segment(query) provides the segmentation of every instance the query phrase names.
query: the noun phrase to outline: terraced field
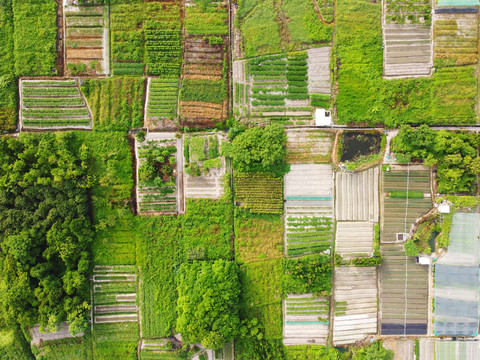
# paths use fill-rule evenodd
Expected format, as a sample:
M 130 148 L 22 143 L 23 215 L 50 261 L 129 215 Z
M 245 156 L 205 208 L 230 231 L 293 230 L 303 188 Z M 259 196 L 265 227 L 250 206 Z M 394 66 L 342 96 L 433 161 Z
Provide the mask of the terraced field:
M 381 231 L 381 243 L 397 241 L 396 233 L 409 233 L 412 224 L 420 217 L 428 212 L 432 207 L 430 195 L 430 169 L 418 165 L 409 167 L 398 165 L 393 167 L 390 172 L 383 172 L 383 190 L 384 194 L 383 203 L 383 211 Z M 407 190 L 410 193 L 424 193 L 424 198 L 399 198 L 385 197 L 385 193 L 400 192 L 406 194 Z
M 432 36 L 430 26 L 418 25 L 402 25 L 388 24 L 384 26 L 384 76 L 389 77 L 423 76 L 431 74 L 433 63 L 432 57 L 433 55 L 432 42 L 431 44 Z
M 336 176 L 336 216 L 337 220 L 371 221 L 374 222 L 378 221 L 379 211 L 379 167 L 375 167 L 364 171 L 352 173 L 350 172 L 338 172 Z
M 429 266 L 417 265 L 415 257 L 407 257 L 404 251 L 403 244 L 382 244 L 381 249 L 383 260 L 381 269 L 380 309 L 381 335 L 422 335 L 427 333 L 428 313 L 428 276 Z
M 78 74 L 91 75 L 109 74 L 109 61 L 108 56 L 109 52 L 108 41 L 109 37 L 108 28 L 109 10 L 107 6 L 81 7 L 66 6 L 64 10 L 66 26 L 65 43 L 66 55 L 66 70 L 69 75 L 76 75 Z
M 20 107 L 21 128 L 54 129 L 72 128 L 81 129 L 90 129 L 92 126 L 91 114 L 75 80 L 21 80 L 19 89 L 21 102 Z
M 350 258 L 362 256 L 371 256 L 373 252 L 374 228 L 374 222 L 342 221 L 337 222 L 335 241 L 335 252 L 346 258 Z
M 307 294 L 289 294 L 286 300 L 283 300 L 283 310 L 284 314 L 283 331 L 283 341 L 284 345 L 310 345 L 314 344 L 321 345 L 325 345 L 328 337 L 329 311 L 329 299 L 318 297 L 313 294 L 309 293 Z
M 299 163 L 307 164 L 308 163 L 327 163 L 331 162 L 331 154 L 335 133 L 322 131 L 314 129 L 286 129 L 287 139 L 287 162 L 294 164 Z
M 136 141 L 137 179 L 136 195 L 137 201 L 137 211 L 141 214 L 147 214 L 151 215 L 160 214 L 175 214 L 184 212 L 183 179 L 183 156 L 179 150 L 183 148 L 182 143 L 182 139 L 177 139 L 170 133 L 149 133 L 143 142 Z M 173 174 L 170 180 L 159 183 L 144 183 L 139 180 L 139 169 L 145 159 L 145 153 L 153 148 L 164 148 L 169 146 L 175 146 L 177 150 L 174 156 L 176 160 L 174 165 Z
M 449 65 L 459 65 L 476 64 L 478 61 L 478 13 L 462 14 L 450 14 L 436 13 L 434 16 L 434 59 L 439 62 Z
M 335 268 L 335 310 L 333 322 L 333 342 L 335 346 L 340 345 L 352 344 L 359 340 L 362 340 L 369 335 L 377 335 L 377 273 L 375 267 L 362 267 L 344 266 Z
M 331 165 L 303 164 L 292 164 L 290 172 L 285 175 L 285 213 L 286 217 L 285 226 L 285 234 L 286 254 L 290 256 L 296 256 L 314 252 L 324 251 L 330 248 L 333 237 L 333 173 Z
M 137 280 L 136 271 L 134 266 L 95 266 L 93 276 L 94 320 L 95 324 L 126 322 L 138 322 L 138 306 L 136 305 L 137 295 Z

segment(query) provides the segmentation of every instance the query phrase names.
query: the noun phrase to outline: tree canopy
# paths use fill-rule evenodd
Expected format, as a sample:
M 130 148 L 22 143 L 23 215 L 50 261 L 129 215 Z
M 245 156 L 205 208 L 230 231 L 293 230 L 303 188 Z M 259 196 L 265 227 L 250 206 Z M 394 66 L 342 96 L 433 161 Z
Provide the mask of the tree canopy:
M 200 343 L 207 348 L 218 349 L 231 340 L 238 334 L 240 326 L 239 313 L 239 303 L 240 285 L 238 275 L 238 267 L 235 262 L 224 260 L 218 260 L 213 262 L 205 261 L 196 261 L 182 264 L 179 271 L 177 286 L 178 293 L 177 310 L 178 315 L 177 322 L 177 331 L 181 332 L 183 341 L 188 344 Z
M 477 149 L 480 144 L 480 136 L 474 133 L 454 132 L 443 130 L 433 130 L 425 125 L 423 125 L 415 129 L 409 126 L 403 126 L 398 135 L 394 139 L 394 150 L 408 155 L 415 159 L 419 159 L 424 160 L 427 166 L 437 166 L 438 174 L 438 192 L 443 193 L 470 193 L 475 189 L 478 173 L 480 173 L 480 157 L 477 156 Z
M 234 138 L 230 146 L 228 143 L 223 149 L 225 155 L 230 156 L 233 160 L 234 168 L 240 172 L 256 172 L 273 173 L 281 177 L 285 172 L 286 144 L 287 139 L 283 125 L 275 124 L 262 128 L 258 127 L 250 128 L 241 133 Z
M 80 147 L 75 145 L 75 135 L 71 133 L 58 134 L 22 134 L 17 138 L 3 137 L 0 141 L 0 303 L 4 318 L 26 325 L 38 323 L 53 330 L 59 322 L 69 321 L 71 332 L 81 332 L 87 324 L 89 309 L 88 301 L 90 292 L 88 277 L 90 262 L 90 245 L 93 235 L 91 222 L 88 216 L 87 189 L 93 179 L 87 174 L 88 148 L 84 145 Z

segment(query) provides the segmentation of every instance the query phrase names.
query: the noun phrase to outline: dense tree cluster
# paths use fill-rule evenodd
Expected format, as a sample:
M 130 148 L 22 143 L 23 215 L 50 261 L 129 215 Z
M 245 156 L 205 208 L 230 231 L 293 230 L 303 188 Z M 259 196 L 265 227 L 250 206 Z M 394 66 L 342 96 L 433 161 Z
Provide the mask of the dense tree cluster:
M 275 124 L 264 128 L 258 127 L 249 128 L 235 137 L 231 144 L 227 144 L 223 149 L 224 154 L 232 158 L 234 168 L 240 172 L 254 172 L 273 173 L 281 177 L 285 172 L 286 146 L 287 139 L 283 125 Z
M 218 260 L 213 262 L 205 261 L 196 261 L 182 264 L 179 271 L 177 286 L 178 294 L 177 311 L 178 315 L 177 322 L 177 331 L 181 332 L 183 341 L 187 343 L 200 343 L 207 348 L 218 349 L 231 340 L 238 334 L 240 326 L 239 313 L 239 303 L 240 285 L 238 275 L 238 266 L 234 261 Z
M 398 135 L 394 139 L 394 150 L 409 155 L 413 159 L 419 159 L 424 160 L 427 166 L 436 166 L 438 171 L 438 192 L 443 193 L 470 193 L 474 191 L 476 186 L 477 177 L 480 172 L 480 158 L 477 154 L 477 150 L 480 145 L 480 136 L 473 133 L 455 132 L 451 132 L 443 130 L 433 130 L 425 125 L 423 125 L 415 129 L 409 126 L 402 127 Z
M 89 310 L 88 302 L 90 291 L 88 277 L 90 262 L 90 245 L 93 233 L 88 213 L 87 189 L 92 181 L 91 177 L 87 174 L 88 148 L 84 145 L 80 147 L 75 144 L 75 135 L 71 133 L 38 135 L 22 134 L 16 139 L 7 136 L 0 139 L 0 299 L 3 317 L 11 321 L 17 320 L 24 325 L 39 323 L 52 329 L 61 321 L 70 322 L 70 331 L 74 333 L 84 329 Z

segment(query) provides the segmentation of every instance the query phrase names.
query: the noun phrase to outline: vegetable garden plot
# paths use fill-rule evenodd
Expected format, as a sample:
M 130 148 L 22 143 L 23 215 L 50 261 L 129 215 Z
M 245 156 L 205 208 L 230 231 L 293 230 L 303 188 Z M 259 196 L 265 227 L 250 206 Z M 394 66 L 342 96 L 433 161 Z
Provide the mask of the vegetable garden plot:
M 145 117 L 145 123 L 148 129 L 153 129 L 161 128 L 163 129 L 177 127 L 177 108 L 178 98 L 179 80 L 176 76 L 172 78 L 167 77 L 163 78 L 148 78 L 148 87 L 147 103 Z
M 244 207 L 255 213 L 278 214 L 283 214 L 283 179 L 266 174 L 246 173 L 236 173 L 234 179 L 235 199 Z
M 331 154 L 335 133 L 311 129 L 286 129 L 287 139 L 287 162 L 292 163 L 331 163 Z
M 422 76 L 430 75 L 432 71 L 433 63 L 432 35 L 430 26 L 420 25 L 406 25 L 384 24 L 384 76 L 391 77 Z
M 434 59 L 437 64 L 456 65 L 477 64 L 478 60 L 478 54 L 477 50 L 478 44 L 478 13 L 472 14 L 434 14 Z
M 112 66 L 113 74 L 124 75 L 141 75 L 145 72 L 150 75 L 173 76 L 180 76 L 182 51 L 181 36 L 181 16 L 179 3 L 162 1 L 158 2 L 120 4 L 112 4 L 111 11 L 112 49 Z
M 186 137 L 184 142 L 185 172 L 185 194 L 186 198 L 201 198 L 220 199 L 223 193 L 223 178 L 225 174 L 225 158 L 220 156 L 219 150 L 222 141 L 224 141 L 220 135 L 215 133 L 205 136 L 198 136 Z
M 283 341 L 284 345 L 310 345 L 312 344 L 325 345 L 328 337 L 329 317 L 329 302 L 328 298 L 323 298 L 310 293 L 306 294 L 288 294 L 287 299 L 283 300 L 284 321 L 283 324 Z
M 25 129 L 62 129 L 66 128 L 85 129 L 90 129 L 92 125 L 90 112 L 83 98 L 75 80 L 21 80 L 19 89 L 21 102 L 20 107 L 20 128 Z
M 396 165 L 388 172 L 383 172 L 383 210 L 381 232 L 381 243 L 397 241 L 397 233 L 406 233 L 410 232 L 411 225 L 420 217 L 428 212 L 432 206 L 430 195 L 430 170 L 426 167 L 416 165 L 408 166 Z
M 228 43 L 228 37 L 187 35 L 184 41 L 184 57 L 182 89 L 180 95 L 180 113 L 182 126 L 197 127 L 214 127 L 216 123 L 224 121 L 228 116 L 228 101 L 227 97 L 228 71 L 227 55 Z
M 173 134 L 165 133 L 148 133 L 143 142 L 136 141 L 137 175 L 137 211 L 141 214 L 157 215 L 158 214 L 176 214 L 184 211 L 183 187 L 183 181 L 182 177 L 183 169 L 183 158 L 177 150 L 182 148 L 182 140 L 174 138 Z
M 336 216 L 337 220 L 370 221 L 378 222 L 379 212 L 379 167 L 375 167 L 364 171 L 358 172 L 338 172 L 336 175 Z
M 346 221 L 338 221 L 337 223 L 335 241 L 336 241 L 335 252 L 339 254 L 343 257 L 347 257 L 349 258 L 363 256 L 371 256 L 373 252 L 374 226 L 374 222 Z
M 480 223 L 480 214 L 472 213 L 455 213 L 453 217 L 450 233 L 450 243 L 447 254 L 439 258 L 435 264 L 435 296 L 434 317 L 435 335 L 442 336 L 477 336 L 479 323 L 479 247 Z
M 184 21 L 186 34 L 219 36 L 228 35 L 228 1 L 209 0 L 205 1 L 199 0 L 185 0 L 185 19 Z
M 431 306 L 428 301 L 428 275 L 429 267 L 417 264 L 415 257 L 406 257 L 403 244 L 381 244 L 381 250 L 383 258 L 381 269 L 381 282 L 380 303 L 381 335 L 422 335 L 427 333 L 428 313 L 428 306 Z
M 290 256 L 297 256 L 309 253 L 316 253 L 330 249 L 333 236 L 333 173 L 331 165 L 302 164 L 292 164 L 290 172 L 285 175 L 285 196 L 286 200 L 285 209 L 286 214 L 285 231 L 286 254 Z
M 333 341 L 335 346 L 340 345 L 352 344 L 369 336 L 377 334 L 377 275 L 375 267 L 356 267 L 352 266 L 344 267 L 335 267 L 335 288 L 334 292 L 335 300 L 335 305 L 333 325 Z
M 383 26 L 384 30 L 384 75 L 392 77 L 416 76 L 429 75 L 433 66 L 432 53 L 431 14 L 431 6 L 429 0 L 423 0 L 411 3 L 401 0 L 386 0 Z
M 136 305 L 137 295 L 137 280 L 136 271 L 134 266 L 95 266 L 93 277 L 93 303 L 94 324 L 125 322 L 138 322 L 138 306 Z
M 66 40 L 65 45 L 66 52 L 65 56 L 67 73 L 74 76 L 79 74 L 86 75 L 93 75 L 108 74 L 110 70 L 109 67 L 109 10 L 107 6 L 66 6 L 64 10 L 66 27 L 64 36 Z
M 313 123 L 313 109 L 310 103 L 310 95 L 308 89 L 308 69 L 306 52 L 296 52 L 285 55 L 264 56 L 251 59 L 246 62 L 235 62 L 234 67 L 234 103 L 236 107 L 234 111 L 235 115 L 240 118 L 280 120 L 292 122 L 301 125 Z
M 331 95 L 331 84 L 330 61 L 330 57 L 331 47 L 321 47 L 319 48 L 310 49 L 307 51 L 308 57 L 308 89 L 310 94 L 318 93 L 327 95 Z

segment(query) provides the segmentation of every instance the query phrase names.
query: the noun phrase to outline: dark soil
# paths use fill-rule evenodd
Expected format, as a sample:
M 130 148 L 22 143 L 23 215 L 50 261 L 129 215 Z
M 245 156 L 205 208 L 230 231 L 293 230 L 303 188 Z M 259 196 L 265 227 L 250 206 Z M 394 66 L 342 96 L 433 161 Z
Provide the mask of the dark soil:
M 377 133 L 346 132 L 342 136 L 342 141 L 343 147 L 340 162 L 353 161 L 357 160 L 360 156 L 374 154 L 380 152 L 381 148 L 381 134 Z

